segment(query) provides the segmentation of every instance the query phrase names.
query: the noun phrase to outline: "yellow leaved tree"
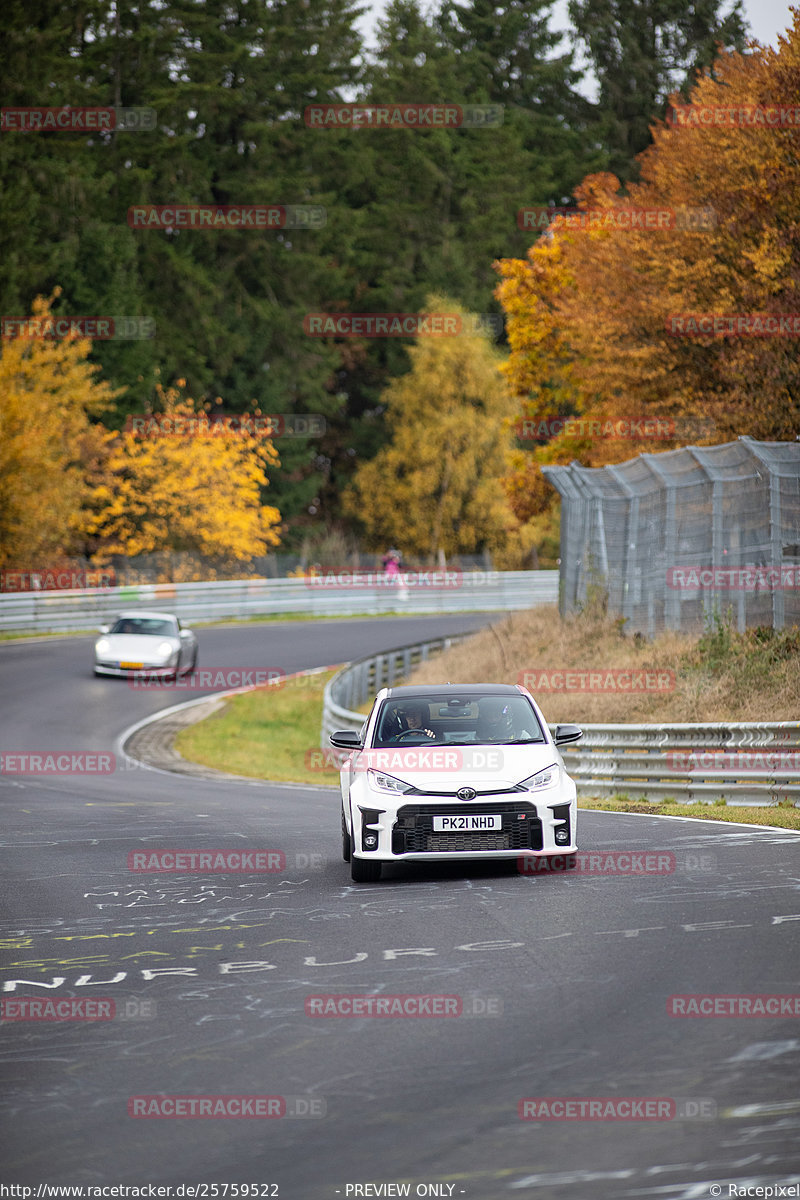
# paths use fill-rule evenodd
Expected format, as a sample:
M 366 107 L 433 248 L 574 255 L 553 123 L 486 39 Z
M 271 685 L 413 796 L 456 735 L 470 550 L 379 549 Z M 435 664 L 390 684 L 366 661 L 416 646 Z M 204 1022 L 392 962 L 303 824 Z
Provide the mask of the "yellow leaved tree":
M 89 417 L 98 417 L 121 392 L 96 379 L 99 368 L 86 361 L 92 345 L 88 339 L 71 336 L 64 338 L 16 336 L 4 340 L 0 346 L 0 566 L 47 568 L 52 563 L 81 549 L 85 510 L 90 498 L 85 465 L 98 451 L 99 430 Z M 42 330 L 51 322 L 51 305 L 61 292 L 56 288 L 50 298 L 38 297 L 34 302 L 32 324 Z
M 280 542 L 280 514 L 277 508 L 261 503 L 262 490 L 268 485 L 267 468 L 280 464 L 272 440 L 244 429 L 223 431 L 223 426 L 211 427 L 212 433 L 197 431 L 204 423 L 190 419 L 203 412 L 192 399 L 181 395 L 182 379 L 176 387 L 157 387 L 158 413 L 154 421 L 143 422 L 146 431 L 105 432 L 103 452 L 92 474 L 91 515 L 84 527 L 96 560 L 115 554 L 131 556 L 167 550 L 211 557 L 231 566 L 263 553 Z
M 395 545 L 405 554 L 438 563 L 453 555 L 488 550 L 501 557 L 520 551 L 522 535 L 500 482 L 508 467 L 514 401 L 499 372 L 500 357 L 483 332 L 463 332 L 473 328 L 473 319 L 463 308 L 441 296 L 431 296 L 425 312 L 455 314 L 462 318 L 462 332 L 454 336 L 420 336 L 408 350 L 412 370 L 391 382 L 382 395 L 391 441 L 358 470 L 344 497 L 345 511 L 360 521 L 373 548 Z

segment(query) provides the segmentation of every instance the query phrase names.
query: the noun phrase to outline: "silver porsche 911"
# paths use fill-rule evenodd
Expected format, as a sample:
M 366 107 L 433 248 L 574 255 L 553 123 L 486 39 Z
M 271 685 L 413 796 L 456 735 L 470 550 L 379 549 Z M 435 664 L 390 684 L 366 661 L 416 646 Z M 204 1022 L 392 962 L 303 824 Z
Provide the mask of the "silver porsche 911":
M 123 676 L 145 671 L 149 674 L 176 677 L 195 668 L 198 660 L 198 642 L 192 630 L 182 625 L 179 619 L 170 613 L 135 610 L 121 613 L 113 624 L 100 627 L 101 636 L 95 643 L 95 674 Z

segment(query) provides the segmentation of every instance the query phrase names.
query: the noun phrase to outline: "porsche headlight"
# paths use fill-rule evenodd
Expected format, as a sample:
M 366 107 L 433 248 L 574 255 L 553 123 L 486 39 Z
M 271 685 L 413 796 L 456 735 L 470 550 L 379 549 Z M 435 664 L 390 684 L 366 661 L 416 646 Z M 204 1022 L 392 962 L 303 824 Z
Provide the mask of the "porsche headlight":
M 552 765 L 538 772 L 522 781 L 520 785 L 531 791 L 537 791 L 556 787 L 560 785 L 561 781 L 561 769 L 557 763 Z
M 111 648 L 110 642 L 105 638 L 100 638 L 95 645 L 95 651 L 98 656 L 104 657 L 110 654 Z
M 413 786 L 394 777 L 372 769 L 367 770 L 368 780 L 371 786 L 384 791 L 396 794 L 404 794 L 413 790 Z
M 175 647 L 169 642 L 162 642 L 158 647 L 156 653 L 162 660 L 167 661 L 175 652 Z

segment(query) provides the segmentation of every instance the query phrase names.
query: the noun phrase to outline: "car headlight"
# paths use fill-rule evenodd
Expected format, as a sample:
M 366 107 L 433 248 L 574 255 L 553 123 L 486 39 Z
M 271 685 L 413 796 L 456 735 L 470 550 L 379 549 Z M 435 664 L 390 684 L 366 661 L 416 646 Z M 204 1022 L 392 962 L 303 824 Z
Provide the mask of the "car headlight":
M 381 790 L 396 794 L 404 794 L 413 790 L 413 786 L 387 774 L 371 769 L 367 771 L 368 780 L 371 786 Z
M 111 650 L 110 642 L 105 638 L 100 638 L 95 645 L 95 651 L 98 656 L 105 656 L 109 654 Z
M 165 660 L 169 659 L 175 652 L 174 646 L 168 642 L 162 642 L 157 649 L 158 656 Z
M 556 787 L 561 783 L 561 769 L 557 763 L 552 765 L 536 773 L 522 781 L 520 785 L 531 791 L 536 791 Z

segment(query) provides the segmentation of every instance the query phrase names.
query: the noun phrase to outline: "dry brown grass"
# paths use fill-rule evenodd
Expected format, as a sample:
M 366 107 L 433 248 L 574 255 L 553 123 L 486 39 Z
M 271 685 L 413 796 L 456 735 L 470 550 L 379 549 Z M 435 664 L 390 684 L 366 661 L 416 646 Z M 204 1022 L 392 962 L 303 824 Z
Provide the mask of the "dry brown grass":
M 531 689 L 549 722 L 618 723 L 800 720 L 800 630 L 779 633 L 751 631 L 741 637 L 722 625 L 702 637 L 667 632 L 652 640 L 623 635 L 619 623 L 595 611 L 562 620 L 554 605 L 513 614 L 417 668 L 407 682 L 414 684 L 445 683 L 522 683 L 522 672 L 535 669 L 587 671 L 614 668 L 675 672 L 675 690 L 656 692 L 562 693 Z

